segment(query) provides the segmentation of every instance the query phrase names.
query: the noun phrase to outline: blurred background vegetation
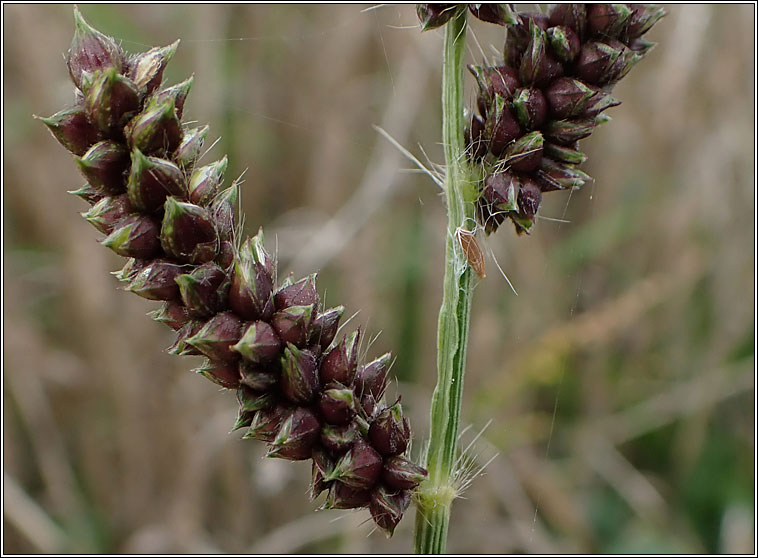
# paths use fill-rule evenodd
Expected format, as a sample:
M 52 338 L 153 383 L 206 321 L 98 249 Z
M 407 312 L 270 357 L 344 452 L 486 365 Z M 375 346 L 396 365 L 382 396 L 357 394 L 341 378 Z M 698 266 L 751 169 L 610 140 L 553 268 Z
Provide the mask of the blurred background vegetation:
M 580 192 L 547 195 L 541 214 L 568 222 L 541 220 L 531 237 L 518 237 L 507 227 L 482 241 L 519 291 L 514 295 L 490 258 L 487 277 L 476 290 L 463 421 L 465 442 L 492 421 L 471 452 L 480 465 L 499 453 L 453 509 L 449 551 L 471 553 L 754 553 L 755 383 L 754 5 L 676 5 L 649 35 L 659 45 L 613 92 L 623 103 L 583 146 L 594 183 Z M 73 34 L 71 5 L 3 5 L 4 12 L 3 464 L 5 552 L 193 553 L 409 552 L 413 512 L 390 542 L 372 531 L 365 512 L 315 512 L 306 495 L 310 471 L 306 464 L 262 459 L 263 447 L 228 432 L 235 418 L 235 399 L 192 372 L 197 357 L 168 356 L 171 332 L 144 316 L 155 304 L 122 292 L 108 272 L 120 268 L 120 259 L 96 244 L 98 234 L 76 214 L 86 206 L 67 192 L 83 182 L 70 158 L 31 114 L 50 115 L 72 102 L 72 89 L 62 57 Z M 427 432 L 427 410 L 435 378 L 435 329 L 440 297 L 445 216 L 437 188 L 371 128 L 377 123 L 416 154 L 441 163 L 439 97 L 441 32 L 418 33 L 413 6 L 390 6 L 363 13 L 365 6 L 219 5 L 82 5 L 84 17 L 132 51 L 183 40 L 166 76 L 168 83 L 196 74 L 185 117 L 208 124 L 220 141 L 205 161 L 230 154 L 230 176 L 247 171 L 242 195 L 247 234 L 264 225 L 270 248 L 277 247 L 281 270 L 303 274 L 318 268 L 327 303 L 342 304 L 378 337 L 368 353 L 395 352 L 394 372 L 419 441 Z M 472 30 L 488 57 L 503 44 L 503 29 L 474 20 Z M 469 36 L 471 62 L 482 58 L 476 42 Z

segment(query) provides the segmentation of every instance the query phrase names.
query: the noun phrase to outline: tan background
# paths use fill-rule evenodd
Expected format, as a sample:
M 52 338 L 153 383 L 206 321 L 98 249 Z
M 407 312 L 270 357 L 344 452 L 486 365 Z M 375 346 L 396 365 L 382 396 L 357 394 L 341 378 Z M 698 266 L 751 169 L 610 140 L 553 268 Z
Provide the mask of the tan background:
M 541 214 L 571 223 L 541 220 L 531 238 L 518 238 L 508 226 L 485 241 L 519 292 L 516 298 L 489 259 L 489 276 L 476 289 L 464 413 L 465 441 L 492 422 L 472 451 L 479 464 L 500 453 L 454 507 L 448 550 L 473 553 L 668 552 L 753 552 L 754 436 L 754 6 L 674 6 L 649 36 L 660 44 L 614 91 L 623 104 L 609 112 L 614 119 L 583 143 L 594 184 L 577 193 L 547 195 Z M 320 512 L 307 500 L 308 465 L 262 459 L 262 446 L 227 434 L 235 415 L 234 397 L 188 371 L 198 363 L 164 353 L 171 333 L 144 316 L 155 305 L 118 290 L 109 272 L 119 267 L 119 259 L 95 243 L 99 234 L 78 216 L 85 203 L 65 193 L 83 182 L 72 161 L 31 114 L 52 115 L 73 99 L 63 59 L 74 29 L 69 5 L 4 5 L 3 344 L 4 552 L 409 552 L 414 513 L 410 512 L 391 541 L 370 532 L 367 513 Z M 320 290 L 380 336 L 368 352 L 396 351 L 399 389 L 421 440 L 434 378 L 436 316 L 440 298 L 444 215 L 437 189 L 370 127 L 378 123 L 413 152 L 439 162 L 439 32 L 419 34 L 412 6 L 390 6 L 362 14 L 362 6 L 82 5 L 84 17 L 132 51 L 183 39 L 166 79 L 174 83 L 194 72 L 196 80 L 186 113 L 222 138 L 210 156 L 230 155 L 230 177 L 247 169 L 243 198 L 248 234 L 263 225 L 285 271 L 321 270 Z M 477 21 L 471 25 L 487 56 L 502 45 L 503 29 Z M 470 37 L 472 61 L 481 57 Z

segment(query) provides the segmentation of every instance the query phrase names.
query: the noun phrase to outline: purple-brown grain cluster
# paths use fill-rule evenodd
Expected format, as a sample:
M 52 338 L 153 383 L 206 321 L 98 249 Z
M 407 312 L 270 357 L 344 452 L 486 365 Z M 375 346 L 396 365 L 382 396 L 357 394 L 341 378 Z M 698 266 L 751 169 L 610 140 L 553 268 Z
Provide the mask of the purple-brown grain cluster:
M 589 136 L 596 126 L 608 120 L 603 111 L 621 103 L 610 95 L 612 89 L 654 45 L 641 37 L 666 13 L 660 6 L 645 4 L 556 4 L 547 12 L 517 12 L 510 4 L 469 4 L 468 9 L 479 19 L 507 27 L 502 60 L 492 65 L 468 66 L 478 83 L 477 114 L 472 114 L 467 131 L 467 153 L 472 160 L 483 165 L 485 174 L 478 203 L 478 217 L 487 234 L 493 232 L 508 218 L 514 223 L 519 234 L 531 232 L 544 192 L 579 188 L 591 178 L 578 167 L 587 159 L 578 147 L 578 141 Z M 424 29 L 440 27 L 465 8 L 448 4 L 419 5 L 418 12 Z
M 42 120 L 63 146 L 71 152 L 87 183 L 75 193 L 92 206 L 83 216 L 105 236 L 101 243 L 128 260 L 116 276 L 131 291 L 144 298 L 163 302 L 151 316 L 177 332 L 170 352 L 181 355 L 203 355 L 207 360 L 197 371 L 223 387 L 236 390 L 239 412 L 234 429 L 245 429 L 244 438 L 259 439 L 268 445 L 267 456 L 293 460 L 313 459 L 311 497 L 327 492 L 324 508 L 368 508 L 376 524 L 390 535 L 410 503 L 412 492 L 427 473 L 406 456 L 411 433 L 399 401 L 387 405 L 383 399 L 391 357 L 388 353 L 366 364 L 359 360 L 360 329 L 336 339 L 344 307 L 322 308 L 314 274 L 297 281 L 290 276 L 279 281 L 275 260 L 265 251 L 262 232 L 242 242 L 237 222 L 238 184 L 223 188 L 227 159 L 199 166 L 208 126 L 190 127 L 180 121 L 193 78 L 173 86 L 162 88 L 162 75 L 179 43 L 129 56 L 115 41 L 90 27 L 76 10 L 76 32 L 66 61 L 77 92 L 74 106 Z

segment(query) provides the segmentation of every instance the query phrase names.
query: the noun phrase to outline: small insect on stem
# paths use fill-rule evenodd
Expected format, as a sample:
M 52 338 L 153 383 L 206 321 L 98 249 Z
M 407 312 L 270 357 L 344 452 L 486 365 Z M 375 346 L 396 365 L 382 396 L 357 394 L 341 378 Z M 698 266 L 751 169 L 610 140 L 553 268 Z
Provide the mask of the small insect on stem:
M 486 278 L 486 268 L 483 253 L 475 236 L 474 232 L 458 227 L 455 233 L 457 239 L 469 264 L 481 279 Z

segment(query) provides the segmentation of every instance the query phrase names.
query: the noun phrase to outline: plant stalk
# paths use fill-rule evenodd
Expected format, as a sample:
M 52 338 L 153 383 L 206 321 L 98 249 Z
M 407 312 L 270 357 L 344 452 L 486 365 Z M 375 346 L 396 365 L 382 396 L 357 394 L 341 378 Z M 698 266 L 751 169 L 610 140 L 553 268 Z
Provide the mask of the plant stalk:
M 444 187 L 448 218 L 443 296 L 438 325 L 438 377 L 432 400 L 430 415 L 430 435 L 425 464 L 430 477 L 421 485 L 417 494 L 417 510 L 414 552 L 426 554 L 440 554 L 445 552 L 451 505 L 456 496 L 455 467 L 470 317 L 470 309 L 474 283 L 473 271 L 469 265 L 457 235 L 458 228 L 470 230 L 475 227 L 475 202 L 477 195 L 474 171 L 467 162 L 464 143 L 464 64 L 467 10 L 464 5 L 445 27 L 445 35 L 442 76 L 443 141 L 445 148 L 446 178 Z

